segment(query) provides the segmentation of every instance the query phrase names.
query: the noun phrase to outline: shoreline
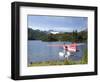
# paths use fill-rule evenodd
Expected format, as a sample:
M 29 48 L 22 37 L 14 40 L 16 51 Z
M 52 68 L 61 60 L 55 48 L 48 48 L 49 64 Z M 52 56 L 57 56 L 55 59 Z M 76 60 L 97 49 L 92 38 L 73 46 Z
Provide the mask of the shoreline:
M 39 66 L 48 66 L 61 65 L 74 65 L 83 64 L 87 64 L 87 62 L 85 62 L 81 59 L 82 60 L 74 61 L 65 59 L 63 60 L 55 60 L 49 61 L 37 62 L 33 62 L 30 64 L 28 64 L 28 67 Z

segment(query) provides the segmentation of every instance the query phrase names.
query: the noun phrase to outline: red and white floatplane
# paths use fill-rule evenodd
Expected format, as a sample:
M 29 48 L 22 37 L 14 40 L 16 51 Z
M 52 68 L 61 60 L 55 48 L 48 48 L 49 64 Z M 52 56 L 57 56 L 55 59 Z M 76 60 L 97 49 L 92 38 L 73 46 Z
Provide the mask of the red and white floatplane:
M 74 53 L 75 53 L 80 50 L 77 49 L 77 46 L 82 45 L 84 44 L 78 44 L 74 43 L 70 44 L 64 44 L 66 43 L 63 44 L 58 44 L 48 45 L 46 46 L 57 47 L 62 47 L 63 49 L 63 51 L 58 53 L 59 55 L 59 57 L 64 57 L 68 59 L 68 57 Z

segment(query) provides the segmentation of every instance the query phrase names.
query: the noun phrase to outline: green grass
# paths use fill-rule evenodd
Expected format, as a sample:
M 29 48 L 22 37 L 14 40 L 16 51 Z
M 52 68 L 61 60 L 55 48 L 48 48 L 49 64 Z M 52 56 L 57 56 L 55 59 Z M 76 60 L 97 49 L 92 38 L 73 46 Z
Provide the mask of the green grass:
M 64 61 L 62 60 L 57 60 L 53 61 L 49 61 L 37 62 L 31 64 L 28 66 L 44 66 L 57 65 L 64 65 Z
M 84 51 L 84 55 L 81 61 L 81 64 L 87 64 L 88 62 L 88 52 L 86 48 Z
M 84 54 L 81 60 L 79 61 L 74 61 L 65 59 L 63 60 L 57 60 L 51 61 L 37 62 L 32 62 L 29 66 L 28 64 L 29 67 L 34 66 L 45 66 L 58 65 L 70 65 L 83 64 L 87 64 L 88 62 L 88 58 L 87 49 L 84 49 Z

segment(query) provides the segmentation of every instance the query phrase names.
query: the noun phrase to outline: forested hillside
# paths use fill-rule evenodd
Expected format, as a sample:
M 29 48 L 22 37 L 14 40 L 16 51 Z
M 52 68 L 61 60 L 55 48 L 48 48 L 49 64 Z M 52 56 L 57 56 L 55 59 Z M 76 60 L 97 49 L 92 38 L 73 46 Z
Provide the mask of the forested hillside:
M 46 31 L 34 30 L 30 28 L 28 28 L 28 40 L 36 40 L 49 41 L 65 41 L 78 42 L 86 42 L 87 40 L 87 30 L 84 30 L 80 32 L 77 32 L 77 30 L 74 31 L 73 29 L 73 32 L 67 32 L 59 33 L 55 34 L 49 33 Z

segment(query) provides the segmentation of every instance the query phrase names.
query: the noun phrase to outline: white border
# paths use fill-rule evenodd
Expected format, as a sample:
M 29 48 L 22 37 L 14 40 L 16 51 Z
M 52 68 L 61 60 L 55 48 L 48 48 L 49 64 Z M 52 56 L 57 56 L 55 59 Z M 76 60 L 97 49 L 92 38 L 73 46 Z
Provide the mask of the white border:
M 94 11 L 90 10 L 86 11 L 88 10 L 83 10 L 67 9 L 62 9 L 52 8 L 48 8 L 32 7 L 24 7 L 24 6 L 20 8 L 20 76 L 31 75 L 51 74 L 64 73 L 69 73 L 84 72 L 93 72 L 94 70 Z M 80 65 L 71 65 L 55 66 L 50 66 L 34 67 L 27 67 L 27 16 L 28 14 L 37 15 L 51 15 L 66 16 L 73 16 L 88 17 L 88 64 Z

